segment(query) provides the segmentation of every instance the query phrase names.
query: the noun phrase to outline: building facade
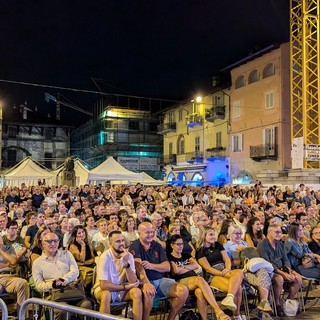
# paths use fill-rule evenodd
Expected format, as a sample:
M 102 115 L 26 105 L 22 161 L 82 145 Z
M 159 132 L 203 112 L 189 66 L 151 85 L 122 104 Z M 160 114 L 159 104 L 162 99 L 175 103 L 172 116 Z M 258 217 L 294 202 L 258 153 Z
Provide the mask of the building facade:
M 71 143 L 72 147 L 71 152 L 73 156 L 76 156 L 88 164 L 90 169 L 94 168 L 104 161 L 107 157 L 112 156 L 122 165 L 128 169 L 137 172 L 144 171 L 158 180 L 161 176 L 159 160 L 162 156 L 162 146 L 163 140 L 161 136 L 157 135 L 157 126 L 159 123 L 158 117 L 153 115 L 150 111 L 140 110 L 132 108 L 122 108 L 118 106 L 107 106 L 96 118 L 87 122 L 83 125 L 73 131 L 71 138 Z
M 227 147 L 228 143 L 229 117 L 230 95 L 229 89 L 216 86 L 213 92 L 203 97 L 198 97 L 193 100 L 176 105 L 164 112 L 162 116 L 162 122 L 158 127 L 158 133 L 164 136 L 164 155 L 163 159 L 164 171 L 164 178 L 168 183 L 177 184 L 209 185 L 213 184 L 218 185 L 222 185 L 229 182 L 229 160 Z
M 54 169 L 64 162 L 65 158 L 70 155 L 70 134 L 73 126 L 65 124 L 63 121 L 58 121 L 48 115 L 39 114 L 36 109 L 32 110 L 23 105 L 18 108 L 6 109 L 3 111 L 2 130 L 2 161 L 1 166 L 3 170 L 12 167 L 27 156 L 31 156 L 35 160 L 46 166 L 49 169 Z
M 232 81 L 231 92 L 231 107 L 230 120 L 231 130 L 229 134 L 230 164 L 230 172 L 233 183 L 249 183 L 260 176 L 267 180 L 272 177 L 279 177 L 286 174 L 291 165 L 291 157 L 290 152 L 291 148 L 290 119 L 290 96 L 289 75 L 290 68 L 289 61 L 289 43 L 285 43 L 278 46 L 270 46 L 229 67 Z

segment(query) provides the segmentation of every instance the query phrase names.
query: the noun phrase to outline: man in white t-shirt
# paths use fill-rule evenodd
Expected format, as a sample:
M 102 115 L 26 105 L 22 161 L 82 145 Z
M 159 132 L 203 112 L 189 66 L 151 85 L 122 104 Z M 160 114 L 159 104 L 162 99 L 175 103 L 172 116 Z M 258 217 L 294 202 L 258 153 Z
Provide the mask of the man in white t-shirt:
M 143 307 L 142 304 L 142 294 L 139 288 L 139 282 L 137 278 L 136 273 L 133 255 L 125 249 L 125 241 L 124 237 L 120 231 L 111 231 L 108 236 L 110 245 L 110 248 L 101 255 L 98 261 L 96 282 L 93 289 L 95 297 L 100 301 L 100 312 L 110 314 L 110 302 L 119 302 L 132 300 L 132 312 L 134 320 L 141 320 Z

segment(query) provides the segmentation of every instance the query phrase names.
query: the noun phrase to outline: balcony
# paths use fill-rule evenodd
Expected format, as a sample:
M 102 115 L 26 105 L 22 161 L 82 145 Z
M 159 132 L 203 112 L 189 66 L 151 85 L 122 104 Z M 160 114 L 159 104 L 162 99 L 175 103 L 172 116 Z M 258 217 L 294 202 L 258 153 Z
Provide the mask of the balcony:
M 215 148 L 210 148 L 206 149 L 206 151 L 205 155 L 207 159 L 214 158 L 221 158 L 226 157 L 226 147 L 213 147 Z
M 157 125 L 157 134 L 165 135 L 166 134 L 170 132 L 176 132 L 176 122 L 172 122 L 168 123 L 164 123 L 159 125 Z
M 196 113 L 193 113 L 186 116 L 187 123 L 187 126 L 190 128 L 194 128 L 196 126 L 202 126 L 203 124 L 203 118 L 200 114 Z
M 203 163 L 203 152 L 197 151 L 192 151 L 194 152 L 189 152 L 185 154 L 186 160 L 186 162 L 191 164 L 196 163 Z
M 250 147 L 250 158 L 255 161 L 259 161 L 268 159 L 275 160 L 277 159 L 278 155 L 278 148 L 277 144 L 271 144 L 273 145 L 267 144 L 263 144 L 265 145 L 251 146 Z
M 176 165 L 177 163 L 177 155 L 175 154 L 171 154 L 169 155 L 163 156 L 163 164 L 165 165 L 169 164 L 172 165 Z
M 216 106 L 206 110 L 206 114 L 205 116 L 207 121 L 212 122 L 213 122 L 217 119 L 225 119 L 225 111 L 226 107 L 224 106 Z

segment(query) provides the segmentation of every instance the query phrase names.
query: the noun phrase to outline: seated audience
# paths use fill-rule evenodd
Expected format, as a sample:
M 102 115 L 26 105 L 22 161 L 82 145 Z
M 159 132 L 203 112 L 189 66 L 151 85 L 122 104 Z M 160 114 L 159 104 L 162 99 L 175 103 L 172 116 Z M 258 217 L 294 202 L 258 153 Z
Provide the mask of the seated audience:
M 281 240 L 282 233 L 280 225 L 275 224 L 269 226 L 266 238 L 259 242 L 257 249 L 260 256 L 271 263 L 274 268 L 273 285 L 275 301 L 277 309 L 277 312 L 280 317 L 284 316 L 284 312 L 281 303 L 280 297 L 284 287 L 284 280 L 289 284 L 289 292 L 288 299 L 294 299 L 299 290 L 301 286 L 302 280 L 301 276 L 295 271 L 292 271 L 290 263 L 285 252 L 284 245 Z
M 221 244 L 217 242 L 217 240 L 214 229 L 207 226 L 197 248 L 196 255 L 197 260 L 205 273 L 205 275 L 211 285 L 219 290 L 227 293 L 226 298 L 222 300 L 221 304 L 226 307 L 232 310 L 236 320 L 241 320 L 240 312 L 240 308 L 242 296 L 242 288 L 241 286 L 243 278 L 243 272 L 240 270 L 231 270 L 231 262 L 225 250 Z

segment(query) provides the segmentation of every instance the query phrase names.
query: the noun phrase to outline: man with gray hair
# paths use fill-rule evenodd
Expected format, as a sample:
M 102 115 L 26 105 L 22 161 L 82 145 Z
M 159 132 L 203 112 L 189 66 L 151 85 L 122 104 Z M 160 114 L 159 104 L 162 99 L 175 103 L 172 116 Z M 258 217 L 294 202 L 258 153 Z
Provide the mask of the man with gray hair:
M 161 244 L 161 245 L 165 251 L 166 248 L 166 245 L 167 235 L 165 231 L 162 226 L 162 222 L 163 222 L 162 216 L 158 213 L 155 212 L 150 216 L 151 222 L 155 230 L 155 233 L 154 240 Z

